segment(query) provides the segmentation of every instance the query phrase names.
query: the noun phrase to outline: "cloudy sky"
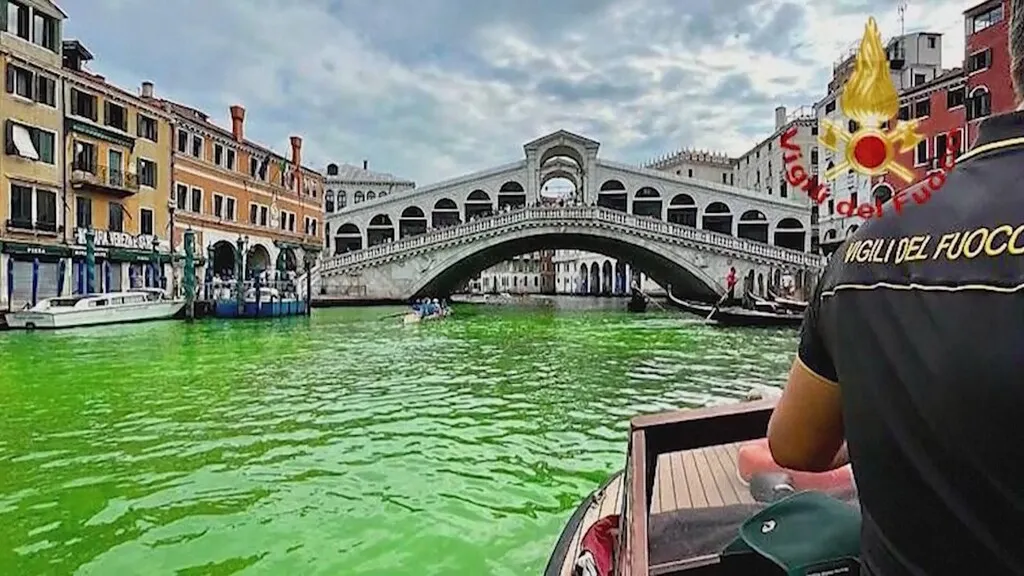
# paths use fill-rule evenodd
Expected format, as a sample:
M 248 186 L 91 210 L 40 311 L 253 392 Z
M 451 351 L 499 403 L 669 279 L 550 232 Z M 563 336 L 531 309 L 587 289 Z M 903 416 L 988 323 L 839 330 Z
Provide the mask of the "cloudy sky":
M 97 57 L 91 69 L 127 89 L 151 79 L 158 94 L 205 110 L 219 123 L 228 126 L 228 105 L 241 102 L 247 109 L 247 136 L 284 151 L 290 134 L 303 135 L 305 161 L 321 170 L 328 161 L 358 163 L 367 158 L 372 168 L 415 179 L 421 185 L 522 158 L 522 143 L 562 127 L 600 141 L 605 158 L 634 164 L 682 147 L 713 149 L 736 155 L 771 132 L 775 105 L 807 106 L 822 96 L 834 60 L 858 41 L 868 14 L 876 17 L 885 37 L 899 32 L 897 0 L 257 0 L 63 0 L 70 17 L 66 35 L 80 39 Z M 944 33 L 945 66 L 959 66 L 963 53 L 963 10 L 978 2 L 959 0 L 910 1 L 905 24 L 908 31 L 925 29 Z

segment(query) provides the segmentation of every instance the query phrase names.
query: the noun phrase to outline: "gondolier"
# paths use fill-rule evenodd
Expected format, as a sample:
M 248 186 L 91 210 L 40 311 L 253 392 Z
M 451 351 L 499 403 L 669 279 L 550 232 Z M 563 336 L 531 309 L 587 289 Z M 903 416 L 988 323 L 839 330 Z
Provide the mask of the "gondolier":
M 737 284 L 737 273 L 735 267 L 731 267 L 726 277 L 727 291 L 727 302 L 732 303 L 735 299 L 735 288 Z
M 835 253 L 808 307 L 798 352 L 783 395 L 770 421 L 769 438 L 772 454 L 781 466 L 810 471 L 830 469 L 846 461 L 845 439 L 848 443 L 863 514 L 861 545 L 862 573 L 878 576 L 921 574 L 1024 574 L 1024 526 L 1018 521 L 1024 513 L 1024 451 L 1020 443 L 1024 324 L 1024 195 L 1019 184 L 1024 178 L 1024 110 L 984 120 L 972 151 L 961 156 L 942 189 L 923 202 L 912 201 L 914 187 L 884 206 L 887 215 L 866 222 Z M 1024 99 L 1024 0 L 1013 0 L 1010 27 L 1012 76 L 1018 101 Z

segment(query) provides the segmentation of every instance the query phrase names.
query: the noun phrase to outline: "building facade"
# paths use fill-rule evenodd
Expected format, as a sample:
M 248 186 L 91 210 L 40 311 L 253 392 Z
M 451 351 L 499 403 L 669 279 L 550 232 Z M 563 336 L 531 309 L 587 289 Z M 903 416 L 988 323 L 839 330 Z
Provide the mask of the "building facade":
M 65 183 L 67 216 L 68 242 L 72 251 L 70 285 L 72 294 L 117 291 L 130 288 L 166 286 L 170 259 L 168 199 L 171 187 L 172 116 L 147 97 L 144 88 L 141 95 L 132 94 L 110 84 L 102 77 L 89 72 L 84 65 L 94 57 L 79 41 L 70 40 L 63 43 L 64 73 L 62 91 L 65 107 L 63 154 L 68 160 Z M 93 234 L 97 267 L 93 286 L 87 282 L 86 245 L 88 232 Z
M 386 197 L 391 194 L 404 192 L 415 188 L 415 182 L 398 177 L 391 174 L 371 171 L 368 167 L 368 161 L 364 160 L 361 167 L 348 164 L 328 164 L 324 181 L 324 211 L 325 215 L 324 234 L 324 246 L 328 254 L 339 254 L 347 249 L 346 243 L 332 241 L 332 235 L 339 233 L 336 222 L 332 232 L 333 215 L 341 213 L 351 206 L 355 206 L 364 202 Z M 434 227 L 441 227 L 446 219 L 442 216 L 440 222 L 434 221 Z M 454 217 L 458 218 L 458 209 L 454 208 Z M 444 207 L 438 211 L 444 212 Z
M 3 59 L 6 87 L 0 101 L 4 113 L 5 149 L 0 160 L 0 308 L 16 307 L 31 300 L 34 289 L 39 297 L 52 296 L 67 286 L 67 263 L 70 253 L 65 241 L 68 235 L 64 210 L 64 192 L 65 156 L 62 151 L 63 127 L 61 84 L 61 57 L 63 28 L 67 15 L 48 0 L 9 0 L 5 5 L 5 24 L 0 30 L 0 53 Z
M 214 274 L 223 278 L 234 277 L 239 269 L 247 278 L 258 272 L 291 272 L 303 269 L 306 261 L 317 258 L 323 245 L 323 178 L 318 172 L 302 166 L 302 139 L 296 135 L 290 138 L 291 152 L 288 158 L 244 137 L 245 109 L 238 105 L 230 107 L 231 130 L 216 125 L 204 112 L 167 100 L 158 100 L 174 116 L 176 124 L 173 148 L 173 180 L 171 218 L 172 245 L 179 254 L 183 248 L 184 230 L 191 229 L 195 235 L 195 248 L 203 273 Z
M 973 144 L 977 136 L 979 122 L 988 116 L 1014 110 L 1015 101 L 1010 72 L 1010 58 L 1007 27 L 1011 8 L 1009 0 L 989 0 L 965 11 L 965 48 L 964 73 L 966 77 L 966 114 L 969 143 Z
M 643 167 L 671 173 L 680 176 L 711 182 L 718 182 L 725 185 L 736 185 L 734 170 L 736 161 L 724 154 L 716 152 L 688 150 L 681 150 L 644 164 Z

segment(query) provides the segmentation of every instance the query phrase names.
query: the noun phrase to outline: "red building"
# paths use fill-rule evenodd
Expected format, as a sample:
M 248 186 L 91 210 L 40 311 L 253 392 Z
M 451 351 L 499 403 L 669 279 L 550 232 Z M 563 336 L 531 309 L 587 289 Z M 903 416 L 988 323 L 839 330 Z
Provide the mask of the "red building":
M 899 115 L 900 120 L 918 119 L 918 132 L 926 137 L 914 151 L 896 156 L 899 162 L 914 171 L 914 183 L 920 182 L 941 165 L 942 153 L 947 144 L 947 135 L 951 132 L 960 136 L 960 153 L 966 151 L 977 137 L 977 127 L 981 120 L 991 115 L 1011 111 L 1014 107 L 1014 96 L 1010 73 L 1010 61 L 1007 31 L 1007 18 L 1010 9 L 1009 0 L 989 0 L 965 11 L 965 45 L 964 66 L 947 72 L 929 82 L 902 91 Z M 909 186 L 906 182 L 890 173 L 879 179 L 872 192 L 872 198 L 888 198 L 895 191 Z

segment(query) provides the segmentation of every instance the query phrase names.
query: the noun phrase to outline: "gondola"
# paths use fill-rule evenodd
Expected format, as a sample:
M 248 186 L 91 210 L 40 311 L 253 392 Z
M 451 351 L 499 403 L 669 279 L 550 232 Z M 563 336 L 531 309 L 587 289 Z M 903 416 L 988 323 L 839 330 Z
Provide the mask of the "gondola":
M 771 399 L 716 407 L 639 416 L 631 419 L 625 469 L 612 475 L 606 483 L 583 500 L 567 522 L 552 551 L 543 576 L 563 576 L 627 574 L 631 576 L 667 575 L 708 576 L 797 573 L 797 566 L 822 566 L 821 574 L 856 574 L 860 525 L 856 488 L 848 469 L 846 482 L 817 483 L 818 487 L 802 486 L 790 471 L 775 467 L 744 475 L 744 457 L 754 445 L 767 445 L 763 439 L 775 400 Z M 779 525 L 794 526 L 802 521 L 807 528 L 761 537 L 773 529 L 777 518 Z M 784 552 L 786 548 L 801 550 L 800 559 Z M 793 560 L 812 562 L 794 565 Z
M 737 327 L 799 327 L 802 322 L 802 316 L 798 314 L 760 311 L 761 310 L 750 310 L 734 307 L 715 307 L 711 305 L 691 302 L 677 298 L 672 294 L 671 290 L 666 290 L 668 297 L 673 304 L 687 312 L 706 318 L 720 326 Z
M 809 304 L 805 301 L 796 300 L 779 296 L 769 291 L 769 295 L 772 297 L 771 302 L 781 309 L 802 314 L 806 309 Z

